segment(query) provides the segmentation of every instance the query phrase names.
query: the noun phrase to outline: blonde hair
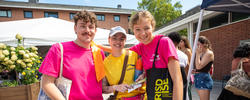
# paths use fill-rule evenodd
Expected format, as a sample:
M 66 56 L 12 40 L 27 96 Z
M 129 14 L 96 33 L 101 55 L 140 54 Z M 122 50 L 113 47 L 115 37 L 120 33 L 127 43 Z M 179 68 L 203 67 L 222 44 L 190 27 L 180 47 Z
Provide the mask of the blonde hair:
M 138 22 L 142 19 L 146 19 L 147 21 L 151 22 L 151 24 L 154 32 L 156 22 L 155 21 L 154 17 L 152 15 L 149 11 L 144 11 L 146 10 L 142 11 L 135 12 L 137 13 L 135 14 L 131 17 L 131 18 L 129 22 L 129 27 L 132 31 L 133 30 L 133 26 L 136 24 L 138 24 Z

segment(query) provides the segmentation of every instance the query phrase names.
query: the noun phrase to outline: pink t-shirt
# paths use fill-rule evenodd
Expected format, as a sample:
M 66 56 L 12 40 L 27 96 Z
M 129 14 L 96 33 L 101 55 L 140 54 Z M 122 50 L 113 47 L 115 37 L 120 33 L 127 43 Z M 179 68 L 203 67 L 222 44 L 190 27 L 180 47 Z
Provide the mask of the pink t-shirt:
M 134 51 L 139 55 L 141 55 L 142 59 L 143 66 L 145 70 L 152 68 L 153 63 L 154 59 L 154 56 L 157 44 L 160 38 L 161 37 L 163 38 L 161 38 L 158 49 L 158 54 L 159 56 L 157 57 L 155 62 L 156 68 L 167 68 L 168 63 L 168 59 L 169 57 L 173 57 L 178 60 L 178 58 L 177 54 L 176 49 L 172 41 L 167 37 L 162 37 L 163 35 L 156 35 L 152 41 L 149 44 L 145 45 L 142 43 L 140 43 L 130 48 L 130 50 Z
M 63 76 L 68 79 L 72 80 L 72 84 L 70 92 L 69 100 L 103 100 L 102 93 L 102 82 L 97 82 L 94 64 L 92 53 L 90 49 L 83 48 L 77 45 L 72 41 L 68 42 L 64 42 L 62 43 L 63 47 Z M 55 78 L 59 76 L 60 62 L 61 59 L 60 48 L 59 44 L 54 44 L 50 49 L 39 70 L 42 73 L 51 76 L 55 77 Z M 102 50 L 102 55 L 104 59 L 104 54 Z

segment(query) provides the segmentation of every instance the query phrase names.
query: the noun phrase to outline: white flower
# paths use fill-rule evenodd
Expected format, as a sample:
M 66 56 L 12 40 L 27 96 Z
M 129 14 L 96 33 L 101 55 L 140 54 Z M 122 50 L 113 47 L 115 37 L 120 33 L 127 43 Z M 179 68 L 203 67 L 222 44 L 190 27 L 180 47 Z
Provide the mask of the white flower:
M 7 56 L 9 55 L 9 51 L 7 50 L 3 50 L 3 54 Z
M 24 59 L 28 59 L 29 57 L 29 55 L 28 54 L 24 54 L 23 57 Z
M 37 60 L 36 59 L 32 57 L 31 60 L 33 61 Z
M 20 50 L 24 50 L 24 48 L 25 47 L 21 46 L 16 47 Z
M 30 63 L 27 64 L 28 67 L 32 67 L 32 64 Z
M 11 47 L 10 49 L 11 51 L 15 51 L 15 47 Z
M 25 50 L 26 53 L 30 53 L 30 51 L 29 50 Z
M 12 55 L 11 58 L 12 61 L 16 61 L 18 59 L 16 55 Z
M 6 48 L 6 45 L 4 43 L 0 43 L 0 49 L 2 49 Z
M 16 55 L 16 52 L 12 51 L 11 50 L 11 55 Z
M 16 34 L 16 39 L 21 40 L 24 38 L 19 34 Z
M 20 59 L 16 61 L 19 65 L 20 64 L 22 63 L 22 59 L 21 61 Z
M 35 58 L 38 58 L 38 55 L 34 55 Z
M 15 63 L 14 62 L 10 60 L 9 61 L 8 59 L 7 64 L 11 65 Z
M 5 56 L 2 54 L 0 54 L 0 61 L 4 60 Z
M 25 54 L 25 51 L 23 50 L 19 50 L 19 54 L 25 55 L 23 54 Z
M 24 69 L 26 66 L 27 65 L 23 62 L 21 62 L 21 65 Z
M 31 46 L 31 48 L 33 51 L 37 51 L 39 49 L 37 47 L 33 46 Z
M 29 53 L 30 58 L 31 57 L 34 57 L 36 55 L 33 53 Z
M 4 60 L 5 62 L 9 60 L 9 58 L 5 57 Z
M 15 65 L 10 65 L 10 67 L 9 65 L 10 69 L 14 69 L 15 67 Z
M 32 60 L 30 59 L 25 59 L 22 61 L 27 62 L 32 62 Z

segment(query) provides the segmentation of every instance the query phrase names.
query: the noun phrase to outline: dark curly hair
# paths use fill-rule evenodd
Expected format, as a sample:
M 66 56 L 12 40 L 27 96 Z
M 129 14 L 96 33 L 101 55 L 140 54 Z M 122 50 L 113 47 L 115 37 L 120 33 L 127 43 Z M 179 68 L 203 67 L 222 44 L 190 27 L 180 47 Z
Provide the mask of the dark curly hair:
M 250 42 L 247 42 L 243 43 L 236 48 L 233 55 L 234 58 L 241 57 L 241 58 L 246 57 L 250 57 Z
M 74 21 L 76 26 L 78 21 L 79 20 L 83 20 L 83 22 L 90 22 L 91 24 L 95 24 L 95 27 L 97 27 L 97 22 L 96 15 L 93 13 L 86 10 L 84 10 L 77 12 L 74 16 Z
M 180 43 L 181 39 L 181 35 L 177 32 L 171 32 L 168 36 L 173 42 L 175 45 L 176 46 Z

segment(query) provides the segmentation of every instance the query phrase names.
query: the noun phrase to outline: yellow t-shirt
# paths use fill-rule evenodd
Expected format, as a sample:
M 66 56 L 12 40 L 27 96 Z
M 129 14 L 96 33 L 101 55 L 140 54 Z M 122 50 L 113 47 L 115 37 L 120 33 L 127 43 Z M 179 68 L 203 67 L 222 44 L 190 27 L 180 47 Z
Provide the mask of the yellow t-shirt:
M 107 57 L 105 58 L 104 62 L 106 77 L 108 81 L 111 86 L 113 85 L 117 85 L 120 79 L 123 67 L 126 52 L 124 49 L 123 52 L 121 56 L 119 57 L 115 57 L 111 54 Z M 129 56 L 126 71 L 125 76 L 123 82 L 123 84 L 127 84 L 129 85 L 133 83 L 134 83 L 134 75 L 135 67 L 138 55 L 133 51 L 129 51 Z M 127 92 L 123 92 L 125 93 L 118 92 L 117 98 L 126 97 L 132 97 L 137 95 L 141 93 L 141 92 L 136 89 L 136 90 L 133 91 L 129 93 Z

